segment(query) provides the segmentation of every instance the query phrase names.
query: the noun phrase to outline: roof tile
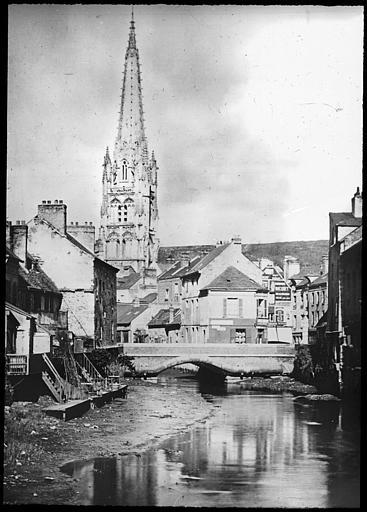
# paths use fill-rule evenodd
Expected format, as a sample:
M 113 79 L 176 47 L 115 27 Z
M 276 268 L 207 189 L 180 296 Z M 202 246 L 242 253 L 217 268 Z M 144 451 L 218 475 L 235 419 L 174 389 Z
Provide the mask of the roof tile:
M 219 290 L 238 291 L 255 290 L 259 289 L 261 285 L 243 273 L 233 266 L 229 266 L 228 268 L 217 277 L 210 283 L 206 286 L 201 289 L 204 290 Z

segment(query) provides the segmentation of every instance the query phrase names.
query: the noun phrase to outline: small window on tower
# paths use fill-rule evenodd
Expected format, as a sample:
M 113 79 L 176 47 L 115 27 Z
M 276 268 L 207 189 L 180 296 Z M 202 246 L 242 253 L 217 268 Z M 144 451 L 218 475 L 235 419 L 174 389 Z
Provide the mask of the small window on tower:
M 127 180 L 127 164 L 126 160 L 123 160 L 122 165 L 122 180 Z

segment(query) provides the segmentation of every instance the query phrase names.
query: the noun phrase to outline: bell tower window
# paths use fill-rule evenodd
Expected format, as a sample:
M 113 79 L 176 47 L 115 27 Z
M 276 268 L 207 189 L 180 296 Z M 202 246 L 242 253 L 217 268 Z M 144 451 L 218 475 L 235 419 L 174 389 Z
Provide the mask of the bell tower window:
M 125 160 L 122 161 L 122 166 L 121 170 L 122 180 L 125 181 L 127 180 L 127 161 Z

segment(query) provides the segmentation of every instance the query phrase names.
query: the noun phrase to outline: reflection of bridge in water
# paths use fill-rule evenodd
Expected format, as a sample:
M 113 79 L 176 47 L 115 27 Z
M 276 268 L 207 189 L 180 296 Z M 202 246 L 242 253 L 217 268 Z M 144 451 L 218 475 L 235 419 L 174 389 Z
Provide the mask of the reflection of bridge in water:
M 269 375 L 290 374 L 293 369 L 295 354 L 295 345 L 275 344 L 184 344 L 140 344 L 128 343 L 123 345 L 123 353 L 134 358 L 134 364 L 137 375 L 155 376 L 167 369 L 176 366 L 189 363 L 197 365 L 201 369 L 224 375 L 238 376 L 242 375 Z

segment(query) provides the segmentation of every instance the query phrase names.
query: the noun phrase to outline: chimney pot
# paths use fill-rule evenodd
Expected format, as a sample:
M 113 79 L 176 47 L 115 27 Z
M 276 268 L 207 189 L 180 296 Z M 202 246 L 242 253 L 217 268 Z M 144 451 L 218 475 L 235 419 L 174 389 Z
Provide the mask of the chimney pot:
M 88 225 L 88 222 L 85 221 L 85 225 Z
M 46 204 L 46 200 L 42 200 L 42 204 Z
M 21 225 L 25 225 L 25 220 L 21 220 Z
M 47 204 L 51 204 L 51 200 L 47 200 Z
M 58 200 L 55 200 L 54 203 L 57 204 L 58 204 Z
M 63 200 L 59 200 L 59 204 L 63 204 Z
M 76 227 L 78 224 L 78 222 L 75 222 Z
M 92 222 L 88 222 L 90 223 L 88 224 L 92 226 L 94 224 Z
M 361 218 L 362 216 L 362 195 L 361 195 L 359 187 L 357 187 L 357 191 L 356 192 L 352 198 L 351 202 L 352 210 L 352 215 L 357 218 Z

